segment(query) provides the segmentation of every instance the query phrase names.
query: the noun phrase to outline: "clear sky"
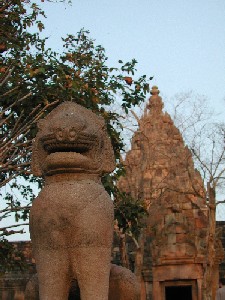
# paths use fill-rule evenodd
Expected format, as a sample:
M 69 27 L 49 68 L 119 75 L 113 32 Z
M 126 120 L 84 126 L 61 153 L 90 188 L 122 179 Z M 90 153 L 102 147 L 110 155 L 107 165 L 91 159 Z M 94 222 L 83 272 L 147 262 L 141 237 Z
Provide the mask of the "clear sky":
M 177 93 L 192 90 L 196 93 L 206 95 L 212 105 L 220 111 L 224 111 L 225 100 L 225 0 L 115 0 L 111 1 L 101 0 L 72 0 L 72 5 L 60 3 L 56 4 L 45 1 L 41 4 L 47 15 L 45 22 L 47 35 L 49 36 L 49 45 L 54 48 L 60 50 L 61 37 L 69 33 L 74 34 L 83 27 L 90 31 L 91 37 L 95 39 L 97 44 L 104 46 L 111 65 L 115 66 L 119 58 L 126 61 L 133 58 L 137 59 L 139 74 L 153 75 L 154 79 L 152 83 L 158 85 L 163 96 L 170 97 Z
M 197 94 L 205 95 L 211 104 L 221 115 L 223 121 L 225 117 L 225 0 L 115 0 L 111 1 L 101 0 L 72 0 L 72 5 L 61 3 L 56 4 L 37 0 L 46 13 L 47 17 L 44 21 L 46 27 L 45 31 L 49 37 L 48 45 L 55 50 L 61 51 L 61 37 L 67 34 L 74 34 L 83 27 L 90 31 L 90 36 L 96 40 L 96 44 L 101 44 L 106 50 L 110 65 L 116 66 L 118 60 L 128 61 L 133 58 L 137 59 L 139 75 L 145 74 L 149 76 L 155 76 L 151 84 L 158 85 L 162 95 L 166 98 L 171 98 L 177 93 L 193 90 Z M 28 235 L 24 236 L 17 239 L 26 239 Z

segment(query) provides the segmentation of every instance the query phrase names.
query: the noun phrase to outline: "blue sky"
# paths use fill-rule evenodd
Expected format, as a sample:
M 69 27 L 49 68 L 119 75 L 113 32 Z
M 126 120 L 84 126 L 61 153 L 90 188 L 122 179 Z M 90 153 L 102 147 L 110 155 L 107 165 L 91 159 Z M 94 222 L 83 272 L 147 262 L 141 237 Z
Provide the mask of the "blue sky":
M 83 27 L 90 31 L 91 37 L 95 39 L 97 43 L 105 47 L 110 65 L 115 66 L 119 58 L 125 61 L 137 58 L 139 74 L 153 75 L 154 79 L 152 83 L 158 85 L 162 95 L 169 98 L 178 93 L 192 90 L 196 93 L 207 96 L 212 106 L 220 112 L 224 110 L 225 100 L 225 0 L 219 0 L 117 0 L 112 1 L 98 0 L 72 0 L 72 5 L 60 3 L 55 4 L 44 1 L 41 5 L 46 12 L 47 18 L 44 22 L 46 27 L 45 31 L 49 37 L 48 45 L 60 51 L 61 47 L 61 37 L 69 33 L 74 34 Z

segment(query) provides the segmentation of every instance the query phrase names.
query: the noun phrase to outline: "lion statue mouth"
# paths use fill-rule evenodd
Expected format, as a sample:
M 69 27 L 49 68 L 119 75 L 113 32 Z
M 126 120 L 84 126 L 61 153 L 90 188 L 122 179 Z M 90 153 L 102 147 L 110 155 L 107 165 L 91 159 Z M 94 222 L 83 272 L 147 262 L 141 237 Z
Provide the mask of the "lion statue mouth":
M 39 121 L 39 132 L 36 138 L 34 150 L 34 161 L 33 166 L 36 167 L 37 173 L 43 175 L 51 175 L 59 173 L 81 173 L 79 172 L 98 174 L 103 173 L 108 167 L 105 163 L 105 154 L 114 157 L 111 148 L 108 146 L 110 141 L 106 137 L 103 120 L 98 116 L 94 115 L 91 111 L 86 110 L 78 105 L 66 102 L 56 109 L 54 114 L 49 114 L 46 119 Z M 109 158 L 110 162 L 113 159 Z M 112 168 L 110 164 L 110 169 Z
M 59 129 L 53 133 L 45 135 L 41 138 L 41 142 L 46 153 L 45 166 L 45 171 L 48 176 L 55 173 L 61 173 L 65 171 L 76 172 L 80 172 L 85 169 L 91 171 L 98 169 L 98 161 L 99 163 L 98 154 L 98 139 L 97 134 L 80 132 L 77 133 L 75 130 L 70 130 L 69 133 L 65 130 Z
M 72 138 L 68 138 L 65 133 L 61 131 L 62 134 L 60 140 L 57 134 L 50 134 L 42 137 L 41 140 L 44 149 L 47 155 L 45 161 L 45 171 L 48 176 L 55 173 L 61 173 L 65 171 L 78 172 L 84 170 L 91 172 L 92 171 L 98 169 L 99 161 L 97 151 L 98 146 L 96 142 L 97 140 L 97 136 L 93 134 L 87 134 L 80 132 L 75 139 L 75 135 L 72 135 Z

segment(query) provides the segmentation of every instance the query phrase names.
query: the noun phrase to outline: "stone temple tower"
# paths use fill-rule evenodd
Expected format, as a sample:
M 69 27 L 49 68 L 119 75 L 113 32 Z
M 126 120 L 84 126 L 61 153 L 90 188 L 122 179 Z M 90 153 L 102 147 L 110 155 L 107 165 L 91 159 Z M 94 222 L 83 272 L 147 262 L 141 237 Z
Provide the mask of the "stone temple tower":
M 195 170 L 190 150 L 186 147 L 179 131 L 175 126 L 169 114 L 163 112 L 163 103 L 157 87 L 153 87 L 148 105 L 139 123 L 139 127 L 132 139 L 131 150 L 127 153 L 125 161 L 126 176 L 119 181 L 119 188 L 133 197 L 144 200 L 149 210 L 149 216 L 147 221 L 146 240 L 152 241 L 146 247 L 144 254 L 151 257 L 152 279 L 153 279 L 152 292 L 153 300 L 168 300 L 172 299 L 201 300 L 205 278 L 205 268 L 207 264 L 208 246 L 208 209 L 202 180 L 199 172 Z M 147 268 L 143 266 L 143 273 L 145 280 L 148 275 Z M 149 291 L 147 299 L 152 299 Z

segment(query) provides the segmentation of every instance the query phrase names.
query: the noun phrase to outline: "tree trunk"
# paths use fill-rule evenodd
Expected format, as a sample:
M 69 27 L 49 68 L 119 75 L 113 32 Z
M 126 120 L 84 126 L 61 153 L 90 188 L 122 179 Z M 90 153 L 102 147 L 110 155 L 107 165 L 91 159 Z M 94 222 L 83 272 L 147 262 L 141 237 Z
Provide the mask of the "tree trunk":
M 215 263 L 216 259 L 215 246 L 216 222 L 215 214 L 216 206 L 215 193 L 215 189 L 211 186 L 209 181 L 207 185 L 207 189 L 209 200 L 209 222 L 208 243 L 208 258 L 207 265 L 205 271 L 203 283 L 203 288 L 204 292 L 203 299 L 205 300 L 212 299 L 210 300 L 215 300 L 215 296 L 217 287 L 218 284 L 214 278 L 218 277 L 213 273 L 216 271 L 216 267 Z
M 129 260 L 126 247 L 126 238 L 125 234 L 120 234 L 120 246 L 119 244 L 121 259 L 121 264 L 122 266 L 128 268 L 129 270 Z

